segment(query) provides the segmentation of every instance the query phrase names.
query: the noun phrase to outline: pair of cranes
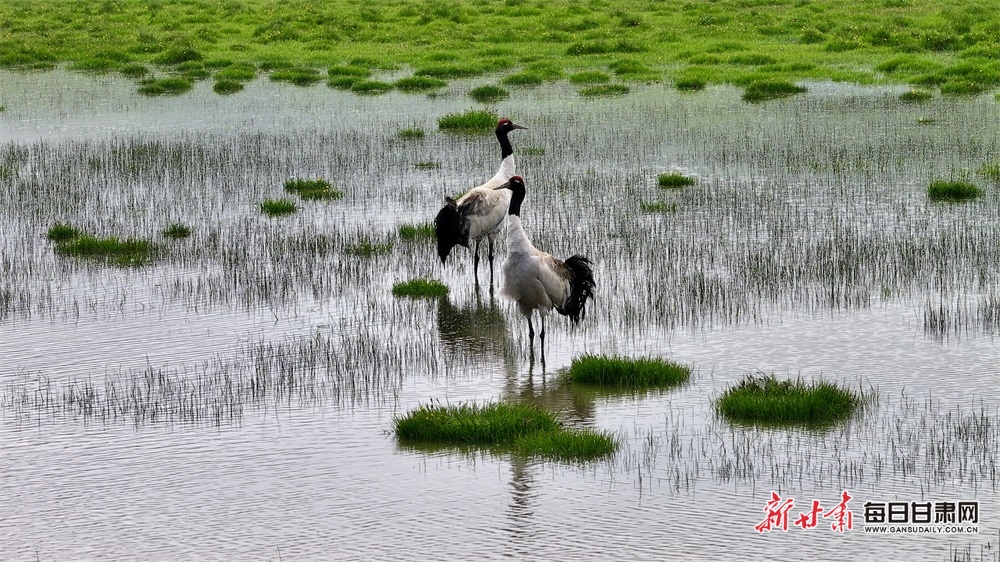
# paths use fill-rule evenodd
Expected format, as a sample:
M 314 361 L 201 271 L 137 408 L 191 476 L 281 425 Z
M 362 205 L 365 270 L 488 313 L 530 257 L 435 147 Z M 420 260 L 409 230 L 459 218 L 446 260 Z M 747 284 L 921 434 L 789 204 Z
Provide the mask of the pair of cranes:
M 492 286 L 493 274 L 494 246 L 506 218 L 507 224 L 507 256 L 502 266 L 503 278 L 500 295 L 515 301 L 521 314 L 528 320 L 530 346 L 533 353 L 535 330 L 531 319 L 536 309 L 539 313 L 541 328 L 539 336 L 541 352 L 544 358 L 545 317 L 552 308 L 577 324 L 585 315 L 586 300 L 592 299 L 595 286 L 590 259 L 577 254 L 563 261 L 534 247 L 524 230 L 520 216 L 526 193 L 523 178 L 515 174 L 513 151 L 508 135 L 512 131 L 526 128 L 504 117 L 498 121 L 495 133 L 501 149 L 501 164 L 497 173 L 487 182 L 471 190 L 457 200 L 446 196 L 446 204 L 435 217 L 435 227 L 439 257 L 444 265 L 452 249 L 459 244 L 467 248 L 474 242 L 474 272 L 478 276 L 480 242 L 487 241 Z

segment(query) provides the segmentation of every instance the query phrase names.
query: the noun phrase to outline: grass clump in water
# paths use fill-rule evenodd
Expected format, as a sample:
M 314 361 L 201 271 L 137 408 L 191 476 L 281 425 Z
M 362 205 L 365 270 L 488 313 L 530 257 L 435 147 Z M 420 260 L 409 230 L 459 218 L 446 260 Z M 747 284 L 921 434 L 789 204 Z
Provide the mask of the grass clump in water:
M 436 231 L 434 224 L 429 222 L 415 225 L 409 224 L 400 225 L 398 232 L 400 239 L 408 241 L 425 240 L 434 239 Z
M 746 86 L 742 99 L 745 101 L 753 103 L 789 97 L 796 94 L 806 92 L 806 88 L 785 81 L 769 80 L 763 81 L 755 81 Z
M 46 235 L 47 239 L 53 242 L 60 243 L 68 241 L 80 235 L 79 230 L 69 224 L 61 223 L 57 223 L 48 230 Z
M 675 80 L 675 86 L 678 90 L 685 91 L 699 91 L 704 89 L 708 83 L 706 79 L 698 77 L 683 77 Z
M 421 128 L 409 128 L 398 131 L 396 136 L 401 139 L 421 139 L 425 137 L 425 131 Z
M 631 358 L 584 355 L 573 360 L 567 375 L 570 382 L 612 387 L 644 388 L 649 387 L 672 386 L 689 381 L 691 371 L 690 367 L 656 358 Z
M 486 405 L 466 404 L 451 406 L 422 406 L 403 417 L 395 417 L 393 422 L 396 435 L 401 441 L 490 446 L 528 456 L 537 456 L 565 460 L 590 460 L 613 453 L 618 447 L 617 439 L 608 433 L 588 431 L 571 431 L 562 427 L 553 414 L 536 405 L 524 403 L 491 403 Z
M 160 95 L 180 95 L 192 89 L 193 83 L 190 79 L 179 77 L 166 77 L 146 80 L 142 82 L 138 91 L 142 94 L 151 96 Z
M 427 76 L 413 76 L 399 79 L 393 85 L 402 92 L 409 93 L 430 91 L 439 89 L 447 85 L 447 82 L 444 80 Z
M 459 114 L 450 114 L 443 117 L 438 120 L 438 125 L 440 130 L 462 132 L 485 132 L 492 131 L 496 126 L 498 119 L 498 115 L 492 111 L 484 110 L 472 110 Z
M 260 208 L 261 212 L 271 217 L 277 217 L 291 214 L 297 211 L 297 207 L 293 202 L 286 199 L 267 199 L 260 204 Z
M 148 264 L 156 247 L 150 241 L 138 239 L 119 239 L 115 237 L 99 238 L 87 235 L 79 235 L 71 239 L 57 244 L 56 251 L 60 254 L 77 257 L 101 260 L 120 266 L 138 266 Z
M 973 184 L 966 181 L 956 181 L 936 180 L 931 183 L 928 189 L 928 195 L 931 200 L 936 201 L 948 201 L 957 202 L 971 200 L 978 198 L 983 194 L 982 190 Z
M 345 253 L 360 257 L 375 257 L 390 254 L 394 245 L 392 240 L 380 243 L 365 239 L 362 239 L 356 243 L 346 245 L 344 248 Z
M 849 418 L 864 401 L 864 396 L 825 381 L 806 383 L 800 379 L 780 381 L 772 375 L 764 376 L 749 375 L 737 384 L 727 388 L 715 403 L 716 412 L 730 420 L 751 423 L 780 424 L 826 424 Z
M 185 225 L 178 223 L 173 223 L 163 230 L 163 236 L 173 239 L 181 239 L 189 237 L 192 233 L 192 229 Z
M 240 81 L 228 79 L 217 79 L 213 85 L 213 91 L 218 94 L 225 95 L 236 93 L 244 89 L 244 84 Z
M 362 80 L 351 83 L 350 90 L 356 94 L 365 95 L 378 95 L 386 93 L 394 89 L 394 84 L 376 80 Z
M 932 97 L 931 93 L 925 90 L 912 89 L 900 95 L 899 99 L 904 102 L 912 103 L 929 101 Z
M 275 70 L 269 74 L 272 81 L 291 83 L 298 86 L 309 86 L 318 82 L 322 79 L 320 73 L 317 69 L 301 67 L 283 69 Z
M 580 90 L 580 95 L 586 97 L 605 97 L 623 95 L 629 93 L 630 89 L 629 87 L 623 84 L 603 84 L 594 86 L 587 87 Z
M 572 84 L 604 84 L 610 82 L 610 76 L 603 72 L 599 71 L 583 71 L 570 75 L 569 79 Z
M 392 289 L 393 295 L 397 297 L 424 298 L 436 298 L 448 296 L 449 288 L 438 280 L 417 278 L 404 282 L 395 283 Z
M 660 188 L 667 189 L 677 189 L 696 184 L 695 183 L 695 179 L 691 178 L 678 173 L 668 173 L 659 175 L 657 180 Z
M 476 101 L 482 103 L 489 103 L 501 101 L 509 97 L 509 92 L 505 89 L 496 86 L 484 85 L 473 89 L 469 92 L 469 96 Z
M 338 190 L 332 188 L 332 186 L 328 181 L 320 179 L 313 180 L 295 179 L 290 179 L 285 182 L 284 187 L 286 192 L 295 193 L 305 200 L 335 200 L 343 197 L 343 193 Z

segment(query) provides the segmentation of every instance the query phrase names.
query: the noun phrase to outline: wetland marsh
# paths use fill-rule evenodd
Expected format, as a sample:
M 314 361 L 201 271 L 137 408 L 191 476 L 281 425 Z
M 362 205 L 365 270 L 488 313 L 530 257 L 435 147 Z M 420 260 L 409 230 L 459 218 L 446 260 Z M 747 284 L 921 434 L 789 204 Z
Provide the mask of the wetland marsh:
M 530 185 L 521 218 L 535 245 L 559 257 L 580 252 L 594 261 L 596 296 L 579 328 L 551 314 L 545 364 L 530 359 L 523 319 L 483 281 L 474 284 L 471 253 L 460 248 L 443 268 L 430 237 L 418 234 L 445 200 L 493 176 L 499 159 L 493 135 L 443 133 L 438 119 L 478 108 L 468 92 L 498 81 L 498 75 L 451 81 L 430 97 L 398 92 L 364 97 L 320 84 L 304 87 L 257 77 L 235 95 L 219 96 L 205 80 L 180 97 L 144 97 L 126 77 L 62 71 L 15 73 L 0 70 L 5 111 L 0 116 L 0 558 L 323 560 L 349 558 L 666 558 L 829 559 L 996 560 L 1000 533 L 1000 341 L 1000 187 L 989 173 L 1000 159 L 1000 106 L 992 94 L 903 102 L 908 86 L 855 86 L 819 81 L 791 98 L 750 104 L 739 87 L 712 84 L 690 93 L 662 84 L 632 84 L 629 95 L 583 99 L 572 82 L 549 82 L 495 102 L 491 109 L 531 128 L 511 136 L 519 171 Z M 424 404 L 529 402 L 553 413 L 566 428 L 614 434 L 620 449 L 610 457 L 588 462 L 552 460 L 512 452 L 406 443 L 392 435 L 393 421 Z M 831 382 L 873 397 L 870 407 L 828 428 L 760 427 L 731 423 L 715 415 L 713 400 L 753 373 Z M 979 501 L 978 535 L 870 535 L 862 530 L 865 501 Z M 660 358 L 692 368 L 684 384 L 628 393 L 564 382 L 564 370 L 582 355 Z M 842 534 L 821 528 L 757 533 L 771 489 L 796 500 L 795 515 L 814 498 L 829 507 L 849 490 L 855 528 Z M 158 248 L 146 262 L 117 265 L 63 254 L 46 236 L 56 224 L 99 238 L 149 240 Z M 972 182 L 983 194 L 970 202 L 933 202 L 927 187 L 937 180 Z M 393 286 L 414 279 L 439 280 L 449 291 L 438 298 L 397 298 Z M 297 211 L 278 219 L 261 214 L 262 201 L 294 196 Z M 322 180 L 327 198 L 289 195 L 287 181 Z M 667 190 L 659 185 L 664 173 L 693 180 Z M 163 232 L 178 223 L 191 235 L 172 239 Z M 671 212 L 642 212 L 650 204 Z

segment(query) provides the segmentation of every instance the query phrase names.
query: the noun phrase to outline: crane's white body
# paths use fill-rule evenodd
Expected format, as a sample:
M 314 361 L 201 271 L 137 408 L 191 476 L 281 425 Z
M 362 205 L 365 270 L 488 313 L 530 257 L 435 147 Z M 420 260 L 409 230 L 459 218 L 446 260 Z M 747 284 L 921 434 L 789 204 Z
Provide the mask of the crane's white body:
M 507 239 L 508 253 L 502 268 L 504 278 L 500 295 L 515 301 L 521 314 L 527 318 L 531 329 L 531 318 L 534 311 L 538 309 L 542 323 L 542 331 L 544 334 L 544 318 L 553 307 L 563 308 L 571 292 L 570 278 L 572 271 L 559 259 L 534 247 L 524 230 L 519 215 L 508 215 Z

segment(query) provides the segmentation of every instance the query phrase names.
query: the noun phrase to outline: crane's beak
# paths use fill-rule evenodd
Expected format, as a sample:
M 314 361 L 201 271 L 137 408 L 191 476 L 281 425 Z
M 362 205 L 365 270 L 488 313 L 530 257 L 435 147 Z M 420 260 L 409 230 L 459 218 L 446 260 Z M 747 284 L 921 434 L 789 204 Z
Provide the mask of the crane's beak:
M 497 187 L 493 188 L 493 190 L 511 189 L 510 188 L 510 183 L 509 181 Z
M 529 128 L 528 127 L 516 124 L 512 122 L 511 125 L 512 129 L 522 129 L 526 130 Z

